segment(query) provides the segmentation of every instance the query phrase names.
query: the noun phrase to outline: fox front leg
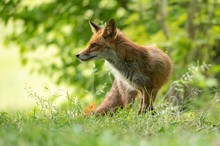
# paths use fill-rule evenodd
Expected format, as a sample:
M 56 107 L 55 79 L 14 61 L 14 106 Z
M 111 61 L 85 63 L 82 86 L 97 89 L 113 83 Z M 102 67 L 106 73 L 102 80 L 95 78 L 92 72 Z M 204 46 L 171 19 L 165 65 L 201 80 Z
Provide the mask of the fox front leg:
M 150 111 L 154 110 L 153 103 L 155 100 L 157 95 L 158 89 L 153 89 L 151 90 L 144 90 L 140 93 L 142 93 L 142 98 L 140 108 L 138 112 L 138 114 L 142 114 L 148 112 L 146 111 Z
M 134 89 L 130 88 L 123 84 L 123 81 L 119 80 L 118 82 L 119 92 L 120 92 L 123 104 L 124 107 L 129 106 L 127 107 L 132 107 L 133 104 L 138 93 L 138 91 Z
M 120 92 L 119 93 L 119 89 L 116 79 L 113 83 L 113 84 L 109 92 L 102 103 L 101 104 L 94 112 L 94 114 L 100 115 L 104 115 L 111 111 L 113 112 L 117 111 L 118 108 L 122 108 L 123 107 L 123 103 Z

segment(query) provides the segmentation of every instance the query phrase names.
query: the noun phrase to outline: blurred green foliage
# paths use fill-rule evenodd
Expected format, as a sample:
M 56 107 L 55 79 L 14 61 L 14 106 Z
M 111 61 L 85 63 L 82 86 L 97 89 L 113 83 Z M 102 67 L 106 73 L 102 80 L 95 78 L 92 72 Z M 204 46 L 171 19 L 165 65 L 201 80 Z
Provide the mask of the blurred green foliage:
M 172 80 L 177 80 L 188 70 L 189 66 L 195 66 L 204 62 L 212 65 L 207 72 L 198 73 L 195 84 L 200 88 L 204 88 L 212 86 L 218 87 L 220 78 L 220 1 L 216 0 L 125 0 L 102 0 L 98 1 L 86 0 L 73 0 L 75 1 L 61 0 L 43 1 L 35 5 L 23 0 L 0 0 L 0 20 L 7 25 L 12 25 L 12 30 L 5 39 L 5 45 L 14 42 L 19 46 L 22 63 L 30 67 L 31 71 L 36 71 L 49 77 L 58 84 L 63 83 L 73 86 L 77 89 L 73 95 L 82 97 L 86 94 L 85 90 L 89 91 L 90 95 L 96 95 L 96 97 L 103 97 L 111 85 L 112 77 L 106 70 L 102 69 L 103 65 L 103 61 L 80 63 L 74 55 L 85 47 L 92 33 L 88 24 L 88 19 L 100 25 L 104 25 L 107 20 L 111 18 L 116 18 L 117 26 L 132 40 L 144 45 L 156 44 L 171 56 L 174 66 L 174 71 Z M 206 78 L 210 79 L 211 83 L 206 82 Z

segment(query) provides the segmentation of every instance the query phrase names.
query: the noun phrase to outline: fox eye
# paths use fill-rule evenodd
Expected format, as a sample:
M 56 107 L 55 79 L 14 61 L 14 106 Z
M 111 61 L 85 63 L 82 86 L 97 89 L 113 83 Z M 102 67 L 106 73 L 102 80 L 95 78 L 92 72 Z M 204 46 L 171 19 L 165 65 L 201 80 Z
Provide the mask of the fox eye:
M 91 43 L 91 48 L 93 48 L 97 46 L 96 42 L 95 44 L 94 42 L 92 45 Z

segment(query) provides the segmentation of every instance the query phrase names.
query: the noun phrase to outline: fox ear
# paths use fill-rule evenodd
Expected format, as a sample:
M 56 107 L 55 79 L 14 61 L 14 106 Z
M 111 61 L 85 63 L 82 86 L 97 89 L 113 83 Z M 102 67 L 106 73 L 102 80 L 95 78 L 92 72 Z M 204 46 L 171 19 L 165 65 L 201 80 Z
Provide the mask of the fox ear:
M 114 19 L 110 19 L 107 23 L 107 24 L 104 30 L 103 35 L 104 38 L 109 38 L 107 37 L 114 38 L 115 37 L 117 33 L 115 20 Z
M 93 33 L 99 32 L 98 31 L 102 28 L 101 27 L 90 21 L 89 22 L 90 26 Z

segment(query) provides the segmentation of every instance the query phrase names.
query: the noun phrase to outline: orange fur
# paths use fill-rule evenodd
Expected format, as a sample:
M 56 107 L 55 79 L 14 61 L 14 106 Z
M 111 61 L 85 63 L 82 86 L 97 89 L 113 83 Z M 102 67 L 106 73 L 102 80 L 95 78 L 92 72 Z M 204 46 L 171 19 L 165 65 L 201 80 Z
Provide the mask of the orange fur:
M 110 111 L 116 111 L 119 107 L 123 108 L 127 105 L 132 105 L 138 93 L 141 93 L 142 97 L 140 108 L 138 113 L 140 114 L 153 109 L 153 103 L 155 100 L 158 92 L 162 86 L 166 83 L 170 76 L 172 71 L 172 63 L 168 55 L 156 47 L 150 46 L 142 46 L 133 42 L 124 36 L 122 32 L 116 28 L 116 24 L 114 19 L 110 19 L 104 29 L 95 24 L 90 22 L 91 27 L 94 34 L 91 38 L 87 49 L 76 55 L 79 60 L 83 61 L 87 61 L 93 59 L 104 59 L 107 65 L 115 76 L 115 80 L 110 90 L 102 104 L 93 112 L 99 114 L 105 114 Z

